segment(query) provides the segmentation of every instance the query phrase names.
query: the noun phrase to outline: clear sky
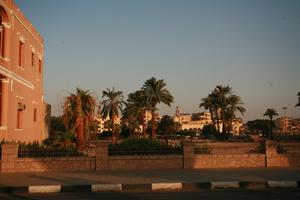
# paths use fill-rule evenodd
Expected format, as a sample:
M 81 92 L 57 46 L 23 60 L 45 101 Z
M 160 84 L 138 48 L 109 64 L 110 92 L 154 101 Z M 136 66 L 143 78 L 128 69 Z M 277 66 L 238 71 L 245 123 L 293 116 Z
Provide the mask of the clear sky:
M 273 107 L 279 114 L 283 115 L 282 107 L 288 107 L 287 115 L 293 117 L 300 117 L 300 108 L 293 107 L 297 102 L 297 94 L 300 90 L 300 0 L 170 0 L 37 0 L 14 0 L 17 4 L 45 39 L 45 69 L 44 73 L 46 101 L 52 105 L 52 113 L 56 115 L 61 113 L 60 107 L 64 97 L 70 92 L 75 92 L 75 86 L 90 90 L 100 97 L 103 89 L 115 87 L 119 90 L 123 90 L 125 96 L 141 87 L 144 81 L 153 76 L 159 79 L 164 79 L 175 100 L 171 108 L 161 105 L 160 114 L 174 114 L 176 106 L 180 106 L 182 111 L 188 113 L 202 111 L 198 108 L 201 98 L 207 96 L 217 84 L 230 85 L 236 94 L 241 96 L 247 110 L 244 116 L 244 121 L 262 117 L 266 108 Z

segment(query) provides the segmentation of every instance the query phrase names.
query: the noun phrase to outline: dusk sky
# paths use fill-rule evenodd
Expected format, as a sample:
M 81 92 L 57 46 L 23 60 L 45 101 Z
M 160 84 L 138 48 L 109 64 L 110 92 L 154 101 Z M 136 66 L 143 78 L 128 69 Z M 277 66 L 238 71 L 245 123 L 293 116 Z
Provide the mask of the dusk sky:
M 198 107 L 202 98 L 206 97 L 218 84 L 230 85 L 235 93 L 241 97 L 247 110 L 243 117 L 244 121 L 261 118 L 268 107 L 274 108 L 279 114 L 283 115 L 282 107 L 287 107 L 287 116 L 300 118 L 300 108 L 293 107 L 297 102 L 297 94 L 300 90 L 300 0 L 293 0 L 186 0 L 82 0 L 14 0 L 23 12 L 45 39 L 45 59 L 44 84 L 46 101 L 52 105 L 52 115 L 61 114 L 61 105 L 63 98 L 78 87 L 89 90 L 99 97 L 104 89 L 113 87 L 124 92 L 126 99 L 128 94 L 140 88 L 145 81 L 153 76 L 159 79 L 164 79 L 175 100 L 171 108 L 164 106 L 160 106 L 160 113 L 174 115 L 176 106 L 181 106 L 182 112 L 188 113 L 204 111 Z

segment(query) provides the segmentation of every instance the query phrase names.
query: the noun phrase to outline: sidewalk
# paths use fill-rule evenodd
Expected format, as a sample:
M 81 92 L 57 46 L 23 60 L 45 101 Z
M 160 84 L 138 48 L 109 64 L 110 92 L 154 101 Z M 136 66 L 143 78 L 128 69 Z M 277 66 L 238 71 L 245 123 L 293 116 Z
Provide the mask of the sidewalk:
M 162 183 L 204 183 L 212 185 L 213 182 L 218 182 L 222 183 L 227 182 L 232 184 L 234 182 L 238 183 L 243 182 L 256 182 L 268 184 L 268 181 L 289 182 L 296 181 L 296 188 L 300 180 L 300 168 L 250 168 L 248 169 L 205 169 L 189 170 L 185 169 L 171 170 L 147 170 L 121 171 L 123 170 L 109 171 L 71 172 L 47 172 L 0 174 L 0 189 L 3 193 L 8 187 L 10 191 L 15 188 L 19 188 L 31 186 L 51 186 L 55 185 L 72 187 L 73 186 L 79 186 L 92 187 L 91 185 L 138 185 L 142 185 Z

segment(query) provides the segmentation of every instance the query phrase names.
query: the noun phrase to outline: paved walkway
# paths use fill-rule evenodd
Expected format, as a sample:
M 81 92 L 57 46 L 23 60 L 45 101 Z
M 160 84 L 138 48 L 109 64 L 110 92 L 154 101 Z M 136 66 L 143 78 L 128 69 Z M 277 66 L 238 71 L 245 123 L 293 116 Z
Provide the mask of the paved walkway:
M 0 187 L 13 187 L 35 185 L 80 185 L 103 184 L 108 184 L 112 183 L 119 184 L 137 184 L 160 183 L 182 182 L 195 183 L 200 182 L 223 181 L 300 181 L 300 168 L 252 168 L 250 169 L 207 169 L 189 170 L 185 169 L 171 170 L 136 170 L 132 171 L 126 170 L 127 171 L 118 170 L 114 171 L 86 172 L 45 172 L 0 174 Z

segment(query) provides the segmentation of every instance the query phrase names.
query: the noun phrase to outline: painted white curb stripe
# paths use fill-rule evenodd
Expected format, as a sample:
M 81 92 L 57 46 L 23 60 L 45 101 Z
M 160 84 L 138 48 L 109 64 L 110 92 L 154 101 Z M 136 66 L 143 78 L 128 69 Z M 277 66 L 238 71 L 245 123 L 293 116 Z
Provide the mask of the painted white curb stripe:
M 105 191 L 121 191 L 122 189 L 122 185 L 120 184 L 94 184 L 90 186 L 92 187 L 91 188 L 92 192 Z
M 272 187 L 270 188 L 275 187 L 297 187 L 297 181 L 268 181 L 268 187 Z
M 59 185 L 47 185 L 43 186 L 29 186 L 28 189 L 29 193 L 52 193 L 61 192 L 61 186 Z
M 152 183 L 152 190 L 171 190 L 182 189 L 182 183 Z
M 239 188 L 239 182 L 211 182 L 212 187 L 213 189 L 216 188 Z

